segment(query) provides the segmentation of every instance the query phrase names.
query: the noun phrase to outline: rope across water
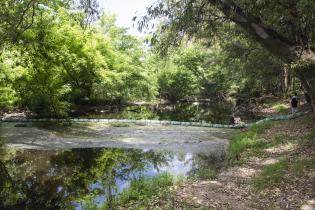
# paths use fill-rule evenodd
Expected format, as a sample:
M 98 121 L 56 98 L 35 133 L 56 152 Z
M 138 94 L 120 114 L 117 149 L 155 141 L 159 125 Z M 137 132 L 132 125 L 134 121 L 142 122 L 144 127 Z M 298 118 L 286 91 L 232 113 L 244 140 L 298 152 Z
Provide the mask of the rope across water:
M 30 119 L 26 118 L 24 119 L 5 118 L 0 118 L 2 123 L 3 122 L 79 122 L 91 122 L 114 123 L 127 123 L 151 125 L 157 124 L 164 125 L 172 125 L 191 126 L 202 127 L 225 128 L 242 128 L 249 127 L 253 125 L 263 123 L 269 121 L 276 121 L 293 119 L 304 115 L 303 111 L 295 114 L 285 115 L 270 117 L 260 120 L 254 123 L 242 124 L 234 124 L 230 125 L 226 124 L 215 124 L 203 122 L 183 122 L 179 121 L 151 120 L 140 120 L 118 119 L 84 119 L 80 118 L 60 119 L 50 119 L 46 118 L 38 119 Z

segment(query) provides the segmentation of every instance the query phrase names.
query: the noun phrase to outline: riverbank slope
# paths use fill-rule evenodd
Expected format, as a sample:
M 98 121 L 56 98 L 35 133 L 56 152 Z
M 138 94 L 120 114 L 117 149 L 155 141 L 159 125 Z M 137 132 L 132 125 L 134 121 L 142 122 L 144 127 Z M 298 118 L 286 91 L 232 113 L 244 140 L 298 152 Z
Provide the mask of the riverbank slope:
M 287 121 L 268 123 L 253 127 L 244 132 L 235 136 L 232 140 L 229 149 L 228 166 L 219 173 L 215 179 L 210 179 L 189 181 L 177 187 L 176 192 L 178 203 L 183 203 L 193 209 L 292 209 L 315 209 L 314 199 L 315 195 L 315 119 L 309 116 L 306 116 L 301 118 Z

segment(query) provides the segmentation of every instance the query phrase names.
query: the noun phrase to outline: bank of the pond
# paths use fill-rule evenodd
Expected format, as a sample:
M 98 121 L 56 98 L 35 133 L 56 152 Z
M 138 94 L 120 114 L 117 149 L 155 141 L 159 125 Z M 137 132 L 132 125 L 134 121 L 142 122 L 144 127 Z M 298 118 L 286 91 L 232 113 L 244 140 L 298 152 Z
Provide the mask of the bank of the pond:
M 177 198 L 179 202 L 194 208 L 233 209 L 314 209 L 315 183 L 315 120 L 308 116 L 296 119 L 278 122 L 268 122 L 253 126 L 246 131 L 236 135 L 231 142 L 228 151 L 228 163 L 227 168 L 220 172 L 215 179 L 199 180 L 185 183 L 178 186 L 177 193 Z

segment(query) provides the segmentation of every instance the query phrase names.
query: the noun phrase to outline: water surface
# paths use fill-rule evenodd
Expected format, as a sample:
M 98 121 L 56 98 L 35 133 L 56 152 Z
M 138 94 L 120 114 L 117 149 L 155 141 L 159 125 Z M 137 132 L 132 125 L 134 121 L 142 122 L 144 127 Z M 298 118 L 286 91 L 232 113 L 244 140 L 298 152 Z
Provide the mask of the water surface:
M 105 148 L 88 148 L 61 150 L 26 150 L 7 148 L 0 149 L 0 205 L 1 209 L 82 209 L 85 200 L 89 199 L 97 205 L 103 204 L 106 200 L 108 196 L 115 196 L 128 187 L 131 181 L 142 177 L 155 176 L 161 173 L 166 172 L 175 175 L 181 175 L 186 176 L 196 174 L 204 168 L 217 168 L 221 167 L 224 157 L 224 153 L 216 154 L 175 153 L 169 151 L 161 152 L 133 149 Z
M 72 117 L 93 118 L 118 119 L 148 119 L 161 120 L 182 121 L 199 122 L 203 121 L 211 123 L 215 123 L 228 124 L 230 121 L 230 117 L 232 113 L 232 107 L 230 104 L 221 102 L 205 102 L 201 103 L 197 102 L 193 103 L 182 103 L 166 104 L 143 105 L 135 106 L 100 106 L 90 107 L 88 106 L 79 108 L 77 111 L 72 113 Z
M 116 197 L 130 186 L 135 180 L 139 180 L 143 177 L 155 177 L 165 173 L 175 176 L 198 176 L 206 170 L 212 169 L 216 170 L 222 167 L 228 142 L 235 130 L 211 128 L 203 128 L 187 126 L 163 125 L 152 125 L 130 124 L 116 125 L 100 123 L 74 123 L 70 125 L 51 123 L 21 123 L 2 123 L 0 125 L 0 138 L 5 144 L 0 150 L 0 209 L 84 209 L 87 201 L 100 206 L 107 202 L 109 197 Z M 97 117 L 140 119 L 156 119 L 158 115 L 143 116 L 144 111 L 138 112 L 127 110 L 119 112 L 119 117 L 107 114 Z M 196 116 L 196 107 L 177 115 L 159 115 L 158 119 L 189 121 L 198 119 L 190 116 Z M 203 111 L 198 110 L 199 116 L 204 117 L 213 115 Z M 225 118 L 218 117 L 216 120 Z

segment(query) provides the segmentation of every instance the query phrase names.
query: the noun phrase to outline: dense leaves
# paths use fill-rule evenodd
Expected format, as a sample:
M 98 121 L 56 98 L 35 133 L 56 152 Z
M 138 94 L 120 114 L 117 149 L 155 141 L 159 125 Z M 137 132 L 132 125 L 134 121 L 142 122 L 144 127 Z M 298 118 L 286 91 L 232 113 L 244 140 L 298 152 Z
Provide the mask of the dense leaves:
M 115 27 L 114 18 L 104 15 L 99 22 L 87 29 L 82 28 L 80 24 L 67 11 L 60 8 L 58 12 L 58 19 L 55 19 L 49 11 L 42 11 L 40 17 L 35 20 L 33 28 L 23 33 L 19 45 L 9 42 L 1 47 L 1 98 L 2 107 L 6 106 L 8 108 L 14 103 L 44 116 L 66 116 L 70 108 L 78 104 L 100 101 L 107 102 L 115 101 L 140 100 L 151 99 L 154 95 L 154 87 L 149 79 L 149 72 L 146 71 L 142 59 L 143 53 L 140 42 L 136 38 L 126 34 L 126 29 Z

